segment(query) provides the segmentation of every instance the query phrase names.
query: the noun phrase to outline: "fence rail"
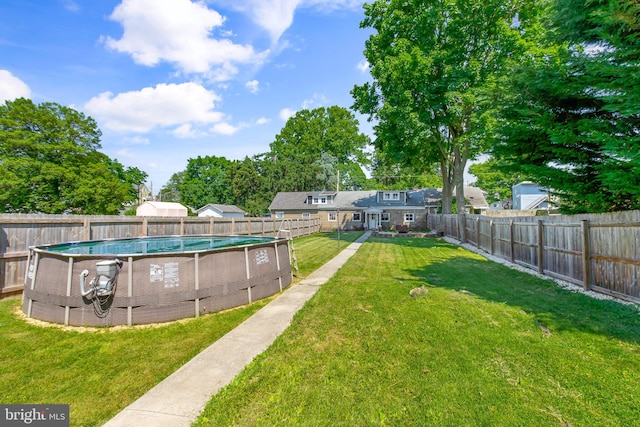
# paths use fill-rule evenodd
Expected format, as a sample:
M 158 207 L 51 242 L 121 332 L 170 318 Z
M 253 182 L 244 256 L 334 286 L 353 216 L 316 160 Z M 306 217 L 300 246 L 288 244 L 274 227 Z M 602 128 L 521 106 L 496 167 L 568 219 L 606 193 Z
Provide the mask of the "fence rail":
M 579 285 L 584 288 L 635 302 L 640 302 L 640 211 L 593 215 L 500 218 L 475 215 L 428 215 L 428 227 L 464 243 L 475 245 L 478 249 L 511 262 L 537 271 L 538 273 Z
M 284 230 L 288 231 L 284 237 L 296 237 L 317 233 L 320 229 L 319 218 L 293 219 L 264 218 L 162 217 L 105 216 L 39 215 L 1 214 L 0 218 L 0 295 L 18 292 L 22 290 L 26 272 L 29 247 L 33 246 L 75 241 L 172 235 L 256 235 L 274 237 Z

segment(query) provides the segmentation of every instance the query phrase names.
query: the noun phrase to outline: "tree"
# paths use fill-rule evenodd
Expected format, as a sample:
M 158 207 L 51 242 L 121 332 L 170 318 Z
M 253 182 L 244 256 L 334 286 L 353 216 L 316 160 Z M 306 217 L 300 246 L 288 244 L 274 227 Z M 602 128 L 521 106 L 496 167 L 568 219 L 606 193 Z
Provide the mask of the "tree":
M 373 155 L 372 187 L 378 189 L 401 190 L 412 188 L 440 188 L 442 184 L 442 179 L 434 165 L 419 167 L 404 165 L 388 159 L 387 153 L 377 150 Z
M 439 166 L 442 179 L 444 213 L 451 212 L 452 191 L 455 186 L 460 213 L 464 210 L 463 173 L 467 162 L 483 149 L 485 135 L 492 124 L 491 105 L 486 102 L 484 94 L 504 68 L 510 57 L 517 55 L 521 21 L 517 19 L 520 8 L 527 1 L 509 0 L 379 0 L 365 5 L 365 17 L 360 26 L 376 30 L 366 42 L 365 55 L 369 63 L 373 82 L 354 87 L 352 94 L 355 100 L 353 108 L 375 120 L 376 147 L 402 165 L 427 171 L 434 162 Z
M 227 204 L 233 203 L 233 197 L 232 190 L 229 179 L 228 172 L 232 165 L 231 161 L 223 157 L 211 156 L 198 157 L 194 159 L 189 159 L 183 178 L 179 186 L 180 194 L 180 201 L 187 206 L 192 208 L 197 209 L 210 203 Z
M 159 193 L 160 199 L 161 201 L 170 202 L 181 202 L 180 188 L 185 176 L 185 171 L 179 171 L 181 172 L 174 173 L 169 180 L 161 189 Z
M 301 110 L 288 120 L 284 127 L 271 144 L 269 155 L 275 167 L 280 169 L 280 177 L 284 185 L 278 191 L 307 191 L 321 189 L 328 182 L 317 177 L 322 174 L 320 167 L 324 153 L 336 159 L 337 168 L 345 178 L 350 177 L 350 185 L 359 180 L 354 166 L 365 165 L 369 162 L 364 150 L 370 142 L 367 136 L 359 132 L 359 125 L 353 114 L 343 107 L 332 106 L 328 108 L 323 107 L 312 110 Z
M 477 179 L 475 186 L 480 188 L 487 193 L 486 199 L 490 203 L 498 201 L 506 201 L 512 199 L 512 186 L 518 183 L 530 179 L 520 173 L 514 171 L 511 165 L 501 163 L 493 157 L 489 157 L 485 162 L 472 164 L 469 168 L 469 173 L 475 176 Z
M 507 93 L 513 94 L 504 98 L 499 131 L 500 138 L 494 148 L 495 154 L 518 170 L 535 177 L 540 184 L 549 188 L 558 198 L 561 211 L 571 213 L 636 209 L 640 208 L 640 53 L 640 4 L 633 0 L 595 1 L 555 0 L 555 22 L 549 28 L 546 48 L 533 51 L 530 60 L 514 68 Z
M 135 190 L 148 176 L 137 168 L 127 168 L 99 152 L 101 133 L 93 119 L 73 109 L 49 102 L 36 105 L 30 100 L 21 98 L 14 101 L 8 101 L 0 107 L 0 212 L 38 213 L 118 214 L 126 204 L 135 202 L 137 195 Z

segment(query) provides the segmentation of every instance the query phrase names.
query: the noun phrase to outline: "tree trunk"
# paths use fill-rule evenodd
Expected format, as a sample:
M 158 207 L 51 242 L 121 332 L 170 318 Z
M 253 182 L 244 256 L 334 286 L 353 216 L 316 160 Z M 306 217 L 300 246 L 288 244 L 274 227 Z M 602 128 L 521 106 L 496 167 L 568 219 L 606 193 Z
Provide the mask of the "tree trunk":
M 452 169 L 445 159 L 441 159 L 440 164 L 443 185 L 442 190 L 442 214 L 451 214 L 452 210 L 453 177 L 452 173 Z
M 464 170 L 467 160 L 462 154 L 460 148 L 456 147 L 454 150 L 453 173 L 453 179 L 455 188 L 457 213 L 460 215 L 465 213 L 466 205 L 464 194 Z

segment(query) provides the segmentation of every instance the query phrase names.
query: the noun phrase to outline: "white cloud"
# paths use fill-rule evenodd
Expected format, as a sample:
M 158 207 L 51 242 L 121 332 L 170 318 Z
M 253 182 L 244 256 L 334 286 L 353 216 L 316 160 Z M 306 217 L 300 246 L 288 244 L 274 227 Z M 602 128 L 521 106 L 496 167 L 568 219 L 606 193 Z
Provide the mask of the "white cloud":
M 358 70 L 359 70 L 363 73 L 369 72 L 370 64 L 367 59 L 362 59 L 357 65 Z
M 255 94 L 256 93 L 259 91 L 259 82 L 256 80 L 252 80 L 246 83 L 245 82 L 245 86 L 249 91 L 250 92 Z
M 329 100 L 323 95 L 315 93 L 312 97 L 312 98 L 304 100 L 302 104 L 302 109 L 311 109 L 321 107 L 328 104 Z
M 61 0 L 61 2 L 64 8 L 70 12 L 75 13 L 76 13 L 80 12 L 80 8 L 78 4 L 73 0 Z
M 192 128 L 192 126 L 190 123 L 186 123 L 181 125 L 172 132 L 173 135 L 178 138 L 183 139 L 192 138 L 196 138 L 198 135 L 198 131 Z
M 281 120 L 286 121 L 291 117 L 295 115 L 296 113 L 296 111 L 288 108 L 285 108 L 280 111 L 279 116 Z
M 215 81 L 228 80 L 238 72 L 236 64 L 261 64 L 268 52 L 257 54 L 252 46 L 235 44 L 227 38 L 212 38 L 215 29 L 219 29 L 218 35 L 223 37 L 221 27 L 226 19 L 214 10 L 208 9 L 204 2 L 193 2 L 189 0 L 124 0 L 114 10 L 109 18 L 122 24 L 124 31 L 119 41 L 107 36 L 102 38 L 106 46 L 117 51 L 130 54 L 136 63 L 148 66 L 154 66 L 163 61 L 169 62 L 185 73 L 198 73 L 203 74 Z
M 230 136 L 234 134 L 240 129 L 239 127 L 235 127 L 227 123 L 216 123 L 210 130 L 211 132 L 219 134 L 224 135 Z
M 330 13 L 336 10 L 351 9 L 356 9 L 360 8 L 364 2 L 361 0 L 214 0 L 215 3 L 222 4 L 249 15 L 252 20 L 258 25 L 266 30 L 269 34 L 273 44 L 277 43 L 282 35 L 292 25 L 296 9 L 304 7 L 313 8 L 325 13 Z
M 131 131 L 141 133 L 147 132 L 157 127 L 166 127 L 194 123 L 208 124 L 220 122 L 224 114 L 214 110 L 215 103 L 222 100 L 217 94 L 195 83 L 190 82 L 181 84 L 160 84 L 153 88 L 149 87 L 136 91 L 121 93 L 115 96 L 110 92 L 105 92 L 89 100 L 83 107 L 102 125 L 109 129 L 119 131 Z
M 4 103 L 6 101 L 11 101 L 19 97 L 30 98 L 31 96 L 31 91 L 28 85 L 8 71 L 9 70 L 0 69 L 0 103 Z
M 260 117 L 256 122 L 257 125 L 262 125 L 266 124 L 270 122 L 270 119 L 264 117 Z

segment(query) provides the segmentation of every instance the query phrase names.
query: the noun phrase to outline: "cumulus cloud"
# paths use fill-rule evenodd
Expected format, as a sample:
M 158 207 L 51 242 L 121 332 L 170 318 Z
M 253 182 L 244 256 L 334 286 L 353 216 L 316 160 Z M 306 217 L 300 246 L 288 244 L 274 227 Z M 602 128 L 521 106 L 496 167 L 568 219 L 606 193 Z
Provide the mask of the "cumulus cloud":
M 368 72 L 370 67 L 370 63 L 365 59 L 362 59 L 357 65 L 358 70 L 359 70 L 364 73 Z
M 288 108 L 285 108 L 280 111 L 279 116 L 281 120 L 286 121 L 291 117 L 295 115 L 296 113 L 296 111 Z
M 216 3 L 224 4 L 246 14 L 258 25 L 268 32 L 273 43 L 277 43 L 284 32 L 290 27 L 293 22 L 295 11 L 300 8 L 314 8 L 328 14 L 336 10 L 351 9 L 356 9 L 361 7 L 364 1 L 360 0 L 217 0 Z
M 222 121 L 223 114 L 213 109 L 221 98 L 215 93 L 193 82 L 179 84 L 159 84 L 155 87 L 148 87 L 138 91 L 127 92 L 116 95 L 110 92 L 104 92 L 91 99 L 84 105 L 84 109 L 97 119 L 100 125 L 112 130 L 121 131 L 129 131 L 141 133 L 147 132 L 157 127 L 168 127 L 182 125 L 186 123 L 211 124 Z
M 108 48 L 124 53 L 130 54 L 136 63 L 148 66 L 154 66 L 163 61 L 169 62 L 182 72 L 204 74 L 216 81 L 228 80 L 238 72 L 237 64 L 260 64 L 269 52 L 256 53 L 252 46 L 236 44 L 225 38 L 227 31 L 223 32 L 221 27 L 226 19 L 216 11 L 208 8 L 204 2 L 193 2 L 189 0 L 124 0 L 114 10 L 109 18 L 123 25 L 123 36 L 117 40 L 110 37 L 102 37 L 103 41 Z M 219 38 L 213 38 L 216 29 Z
M 199 134 L 197 130 L 193 128 L 190 123 L 185 123 L 176 128 L 172 133 L 176 137 L 181 139 L 194 138 L 198 137 Z
M 257 126 L 258 125 L 263 125 L 268 123 L 271 121 L 268 118 L 262 117 L 256 121 Z
M 211 132 L 222 135 L 230 136 L 236 133 L 240 128 L 238 127 L 232 126 L 231 124 L 222 122 L 223 123 L 218 123 L 211 127 L 210 130 Z
M 249 91 L 250 92 L 255 94 L 256 93 L 259 91 L 259 82 L 256 80 L 252 80 L 246 83 L 245 82 L 245 86 Z
M 9 70 L 0 69 L 0 103 L 4 103 L 6 101 L 11 101 L 19 97 L 30 98 L 31 96 L 31 91 L 28 85 L 8 71 Z

